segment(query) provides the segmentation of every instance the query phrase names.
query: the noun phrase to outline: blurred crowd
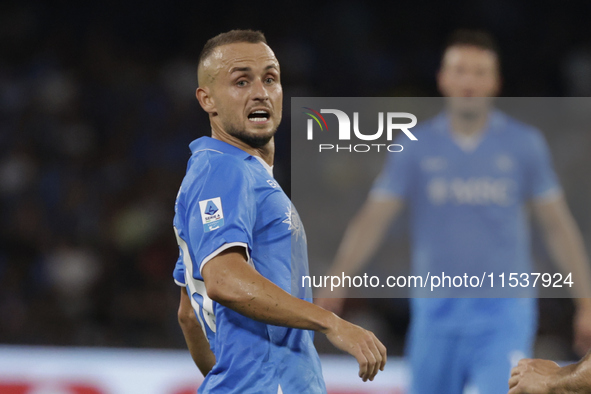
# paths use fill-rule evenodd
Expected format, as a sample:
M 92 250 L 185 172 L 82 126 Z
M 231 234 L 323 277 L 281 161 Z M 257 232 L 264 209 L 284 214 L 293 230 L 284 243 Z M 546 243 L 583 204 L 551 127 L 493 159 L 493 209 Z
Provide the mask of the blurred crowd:
M 196 85 L 195 65 L 178 59 L 163 63 L 146 62 L 127 46 L 91 30 L 78 47 L 74 19 L 64 21 L 70 24 L 44 32 L 39 30 L 45 19 L 37 7 L 18 7 L 5 17 L 3 44 L 14 57 L 2 57 L 0 64 L 1 105 L 0 164 L 0 342 L 11 343 L 173 347 L 179 343 L 175 311 L 179 296 L 170 276 L 178 253 L 172 230 L 174 199 L 190 154 L 187 144 L 193 139 L 208 132 L 206 118 L 191 99 Z
M 137 5 L 84 4 L 51 6 L 41 1 L 4 2 L 0 10 L 0 343 L 106 346 L 182 347 L 184 343 L 175 317 L 179 294 L 171 276 L 178 252 L 172 229 L 174 200 L 190 154 L 188 143 L 209 132 L 207 117 L 195 102 L 196 60 L 205 39 L 234 27 L 263 29 L 281 64 L 285 96 L 284 119 L 277 142 L 276 177 L 289 192 L 289 98 L 293 96 L 436 96 L 434 79 L 444 36 L 458 26 L 489 28 L 501 41 L 506 96 L 587 96 L 591 95 L 591 27 L 578 17 L 591 9 L 591 2 L 570 2 L 555 10 L 553 1 L 536 2 L 535 8 L 506 0 L 457 1 L 457 8 L 426 0 L 384 11 L 365 2 L 303 2 L 293 5 L 241 3 L 177 5 L 150 1 Z M 399 326 L 395 338 L 401 342 L 405 320 L 404 304 L 393 302 L 390 313 L 363 317 Z M 584 176 L 584 169 L 559 168 L 562 183 L 575 184 Z M 577 194 L 573 212 L 588 226 L 588 210 L 582 211 L 588 195 Z M 568 315 L 570 306 L 561 301 L 544 301 L 551 313 Z M 352 310 L 367 310 L 367 301 L 350 302 Z M 568 341 L 569 320 L 557 332 Z

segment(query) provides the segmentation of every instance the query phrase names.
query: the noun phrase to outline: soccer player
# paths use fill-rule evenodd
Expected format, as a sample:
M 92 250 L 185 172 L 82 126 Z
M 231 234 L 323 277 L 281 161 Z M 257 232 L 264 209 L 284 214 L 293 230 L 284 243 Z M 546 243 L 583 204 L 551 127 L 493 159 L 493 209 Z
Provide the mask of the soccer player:
M 492 98 L 500 92 L 500 75 L 498 53 L 494 41 L 487 33 L 475 31 L 458 31 L 451 38 L 444 52 L 437 80 L 440 92 L 447 97 L 445 112 L 412 129 L 419 141 L 405 144 L 403 153 L 390 154 L 364 205 L 348 226 L 328 275 L 355 275 L 367 264 L 383 239 L 392 220 L 398 216 L 405 204 L 410 208 L 413 270 L 417 273 L 450 272 L 531 272 L 526 203 L 532 203 L 534 213 L 540 223 L 550 250 L 557 262 L 579 282 L 591 283 L 588 264 L 581 236 L 569 211 L 553 170 L 548 149 L 540 132 L 492 108 Z M 411 323 L 407 337 L 407 351 L 412 374 L 411 388 L 413 394 L 460 394 L 468 382 L 477 387 L 479 394 L 497 394 L 505 391 L 512 363 L 530 354 L 535 333 L 537 309 L 535 299 L 413 298 L 411 302 Z M 591 309 L 589 299 L 578 299 L 575 327 L 577 348 L 589 349 L 591 336 Z M 338 313 L 344 301 L 325 289 L 317 303 Z M 577 297 L 590 297 L 589 289 L 583 285 Z
M 516 367 L 512 369 L 509 384 L 510 389 L 508 394 L 568 394 L 591 393 L 591 351 L 578 363 L 569 365 L 561 368 L 555 363 L 549 360 L 533 359 L 525 359 L 521 360 Z
M 197 364 L 206 375 L 199 393 L 326 393 L 319 358 L 313 344 L 312 330 L 323 332 L 336 347 L 353 355 L 359 363 L 359 375 L 364 381 L 372 379 L 386 363 L 386 349 L 372 333 L 341 319 L 333 313 L 314 305 L 304 290 L 292 285 L 292 280 L 308 270 L 305 232 L 296 210 L 273 177 L 274 135 L 282 117 L 282 92 L 279 63 L 261 32 L 235 30 L 215 36 L 205 44 L 199 60 L 197 99 L 209 116 L 213 136 L 199 138 L 190 144 L 192 155 L 175 204 L 174 228 L 181 253 L 174 274 L 176 283 L 186 286 L 187 297 L 182 296 L 179 315 L 188 346 Z M 187 303 L 191 304 L 202 332 L 196 332 L 194 321 L 186 318 Z M 206 349 L 207 339 L 211 353 Z

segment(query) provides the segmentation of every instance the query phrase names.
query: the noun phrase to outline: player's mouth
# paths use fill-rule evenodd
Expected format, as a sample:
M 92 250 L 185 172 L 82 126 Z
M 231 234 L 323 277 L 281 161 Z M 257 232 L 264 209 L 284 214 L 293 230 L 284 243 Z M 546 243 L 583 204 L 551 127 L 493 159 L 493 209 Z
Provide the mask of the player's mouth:
M 252 111 L 248 114 L 248 118 L 250 122 L 258 124 L 263 124 L 269 121 L 271 115 L 269 110 L 261 109 L 257 109 Z

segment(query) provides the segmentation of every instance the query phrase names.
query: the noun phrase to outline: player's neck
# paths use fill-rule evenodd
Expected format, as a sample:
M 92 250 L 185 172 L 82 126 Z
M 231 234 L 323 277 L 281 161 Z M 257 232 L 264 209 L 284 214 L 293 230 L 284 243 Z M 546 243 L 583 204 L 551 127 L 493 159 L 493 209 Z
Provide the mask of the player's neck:
M 488 119 L 488 112 L 484 112 L 476 116 L 470 117 L 463 116 L 459 114 L 454 114 L 452 113 L 450 126 L 451 124 L 452 133 L 460 137 L 469 137 L 476 136 L 483 133 L 487 125 Z
M 272 137 L 270 141 L 264 146 L 260 148 L 251 148 L 255 152 L 250 154 L 261 158 L 271 167 L 273 167 L 275 150 L 274 137 Z
M 212 138 L 225 142 L 238 148 L 253 156 L 257 156 L 264 160 L 271 168 L 273 166 L 275 149 L 274 138 L 273 136 L 268 143 L 261 147 L 253 147 L 236 137 L 229 134 L 225 132 L 221 132 L 214 127 L 212 130 Z

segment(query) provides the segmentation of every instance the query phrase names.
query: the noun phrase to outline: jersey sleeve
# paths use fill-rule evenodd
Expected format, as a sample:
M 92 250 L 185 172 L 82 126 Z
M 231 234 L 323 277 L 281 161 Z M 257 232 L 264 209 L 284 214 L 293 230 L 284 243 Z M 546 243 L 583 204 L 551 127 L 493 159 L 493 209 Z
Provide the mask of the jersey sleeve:
M 411 146 L 415 141 L 409 143 L 407 138 L 401 136 L 394 141 L 405 148 L 400 152 L 391 152 L 387 154 L 386 162 L 381 172 L 374 182 L 370 194 L 371 198 L 397 197 L 403 199 L 407 199 L 410 195 L 415 177 L 413 175 L 414 151 L 416 147 Z
M 541 133 L 536 130 L 532 135 L 529 146 L 529 154 L 527 157 L 528 161 L 526 165 L 526 197 L 530 199 L 542 199 L 554 196 L 561 192 L 561 188 L 552 165 L 552 161 L 549 149 Z
M 192 276 L 197 277 L 205 264 L 222 251 L 233 246 L 242 246 L 246 248 L 247 255 L 251 256 L 254 223 L 256 218 L 256 197 L 254 193 L 253 181 L 248 170 L 239 159 L 228 157 L 225 161 L 223 157 L 210 161 L 210 168 L 203 181 L 201 190 L 192 197 L 188 204 L 188 222 L 190 250 L 194 268 Z
M 177 285 L 182 287 L 186 287 L 185 276 L 185 270 L 184 265 L 182 259 L 182 253 L 181 253 L 176 263 L 173 273 L 173 277 L 174 281 Z

